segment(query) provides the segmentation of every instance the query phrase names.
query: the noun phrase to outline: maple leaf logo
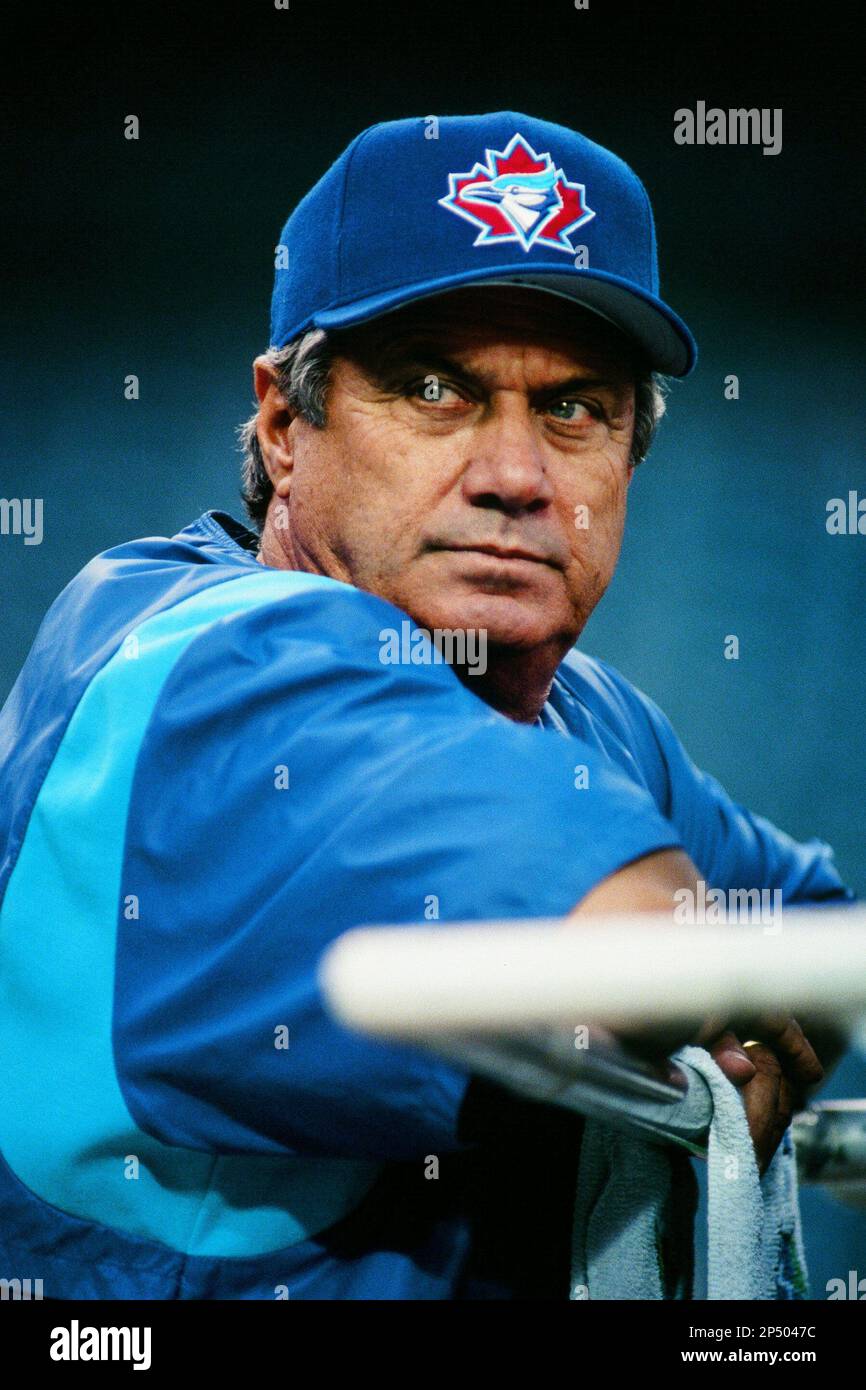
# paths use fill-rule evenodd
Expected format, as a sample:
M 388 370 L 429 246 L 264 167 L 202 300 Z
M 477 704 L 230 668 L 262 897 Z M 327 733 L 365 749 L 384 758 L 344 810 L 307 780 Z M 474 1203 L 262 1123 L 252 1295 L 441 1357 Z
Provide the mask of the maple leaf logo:
M 480 228 L 474 246 L 518 242 L 526 252 L 538 243 L 570 254 L 576 252 L 569 235 L 597 214 L 587 206 L 584 185 L 568 180 L 549 153 L 538 154 L 520 134 L 515 134 L 504 151 L 486 150 L 486 163 L 476 163 L 471 171 L 449 175 L 449 194 L 438 201 L 440 205 Z

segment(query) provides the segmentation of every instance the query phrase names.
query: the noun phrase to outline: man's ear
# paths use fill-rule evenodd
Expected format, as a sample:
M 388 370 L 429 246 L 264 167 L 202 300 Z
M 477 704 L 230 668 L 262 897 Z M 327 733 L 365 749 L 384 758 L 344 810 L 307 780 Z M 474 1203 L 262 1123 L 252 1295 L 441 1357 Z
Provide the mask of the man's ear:
M 259 404 L 256 427 L 256 433 L 264 464 L 276 494 L 284 498 L 289 494 L 293 464 L 293 443 L 290 427 L 296 414 L 287 404 L 277 387 L 275 369 L 265 356 L 254 360 L 254 388 Z
M 631 484 L 635 471 L 635 464 L 631 462 L 628 466 L 627 486 Z

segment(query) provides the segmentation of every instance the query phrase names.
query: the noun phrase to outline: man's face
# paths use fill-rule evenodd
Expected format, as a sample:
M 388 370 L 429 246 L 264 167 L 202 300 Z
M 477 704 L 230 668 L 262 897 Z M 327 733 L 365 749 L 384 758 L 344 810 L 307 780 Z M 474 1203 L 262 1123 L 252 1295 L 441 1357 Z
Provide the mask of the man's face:
M 293 464 L 288 489 L 288 537 L 296 565 L 330 575 L 388 599 L 426 628 L 471 628 L 486 631 L 488 644 L 519 648 L 570 648 L 612 578 L 622 539 L 634 411 L 633 366 L 615 330 L 566 301 L 525 289 L 490 287 L 457 291 L 413 305 L 343 336 L 333 368 L 323 431 L 296 417 L 289 428 Z

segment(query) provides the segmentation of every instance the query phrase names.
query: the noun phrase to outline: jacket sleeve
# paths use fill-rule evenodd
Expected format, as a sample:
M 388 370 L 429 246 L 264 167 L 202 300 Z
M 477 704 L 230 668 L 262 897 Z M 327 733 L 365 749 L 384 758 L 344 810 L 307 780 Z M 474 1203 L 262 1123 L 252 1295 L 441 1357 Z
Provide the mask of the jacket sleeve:
M 633 739 L 651 738 L 660 774 L 655 780 L 656 800 L 660 810 L 680 834 L 683 846 L 709 886 L 724 889 L 781 889 L 783 903 L 794 905 L 853 902 L 854 894 L 844 884 L 835 865 L 832 848 L 820 838 L 798 841 L 766 819 L 734 801 L 717 779 L 695 765 L 665 715 L 653 701 L 616 675 L 620 690 L 626 689 L 632 716 L 644 729 L 633 731 Z
M 193 640 L 165 682 L 138 755 L 128 820 L 121 892 L 134 884 L 142 916 L 133 929 L 120 921 L 115 976 L 114 1053 L 119 1083 L 136 1123 L 162 1141 L 215 1152 L 294 1153 L 401 1160 L 464 1147 L 458 1125 L 469 1076 L 416 1050 L 352 1035 L 329 1016 L 317 987 L 316 970 L 324 949 L 339 933 L 360 924 L 413 924 L 560 915 L 570 910 L 599 880 L 645 854 L 682 843 L 649 795 L 593 748 L 506 720 L 464 687 L 446 665 L 384 663 L 381 634 L 408 621 L 399 609 L 346 586 L 333 585 L 221 620 Z

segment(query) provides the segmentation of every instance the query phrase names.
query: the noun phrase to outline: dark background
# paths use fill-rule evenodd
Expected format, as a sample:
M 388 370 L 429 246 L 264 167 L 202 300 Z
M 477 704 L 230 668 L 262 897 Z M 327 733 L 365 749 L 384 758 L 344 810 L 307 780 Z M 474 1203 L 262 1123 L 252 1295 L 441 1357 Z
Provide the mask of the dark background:
M 665 296 L 693 327 L 702 354 L 695 374 L 674 388 L 656 447 L 635 481 L 622 565 L 582 644 L 612 662 L 664 707 L 694 757 L 743 801 L 803 839 L 816 833 L 834 845 L 846 881 L 865 891 L 863 678 L 866 667 L 866 537 L 826 534 L 826 501 L 865 486 L 862 416 L 864 117 L 854 6 L 786 3 L 591 3 L 587 12 L 564 0 L 532 4 L 333 4 L 328 0 L 293 0 L 287 12 L 264 0 L 179 4 L 43 6 L 10 39 L 4 91 L 3 402 L 0 495 L 44 498 L 45 536 L 41 547 L 0 535 L 0 699 L 10 688 L 48 604 L 93 553 L 138 534 L 172 534 L 210 506 L 239 511 L 233 429 L 251 409 L 250 359 L 266 345 L 274 244 L 290 207 L 362 127 L 386 118 L 512 108 L 571 125 L 619 152 L 646 181 L 655 208 Z M 755 147 L 679 147 L 673 141 L 673 111 L 701 100 L 723 107 L 783 107 L 783 152 L 771 158 Z M 802 1202 L 815 1292 L 853 1267 L 866 1275 L 866 1218 L 807 1191 Z M 866 1095 L 866 1062 L 852 1052 L 825 1093 Z M 739 375 L 740 401 L 723 399 L 725 374 Z M 140 376 L 141 400 L 123 399 L 126 374 Z M 740 660 L 723 660 L 724 637 L 739 636 Z M 127 114 L 140 117 L 141 139 L 123 139 Z

